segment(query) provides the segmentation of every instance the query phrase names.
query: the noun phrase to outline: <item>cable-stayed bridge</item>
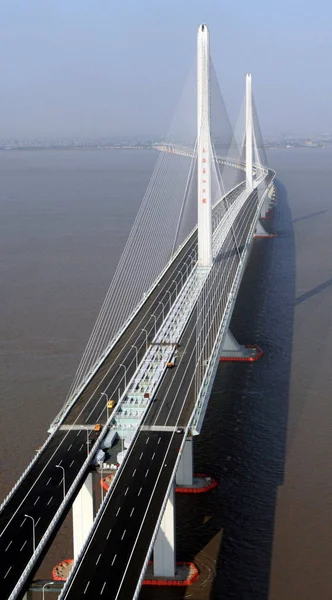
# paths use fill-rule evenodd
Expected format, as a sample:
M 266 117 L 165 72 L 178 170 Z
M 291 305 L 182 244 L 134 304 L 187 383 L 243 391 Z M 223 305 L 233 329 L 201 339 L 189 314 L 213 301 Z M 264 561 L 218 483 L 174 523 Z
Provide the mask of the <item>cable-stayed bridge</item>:
M 246 78 L 246 121 L 242 144 L 238 151 L 233 135 L 223 133 L 229 128 L 210 58 L 208 28 L 203 24 L 198 31 L 197 85 L 194 135 L 185 125 L 189 116 L 177 116 L 167 139 L 158 148 L 160 152 L 156 168 L 65 404 L 51 426 L 49 437 L 1 506 L 0 519 L 2 598 L 19 598 L 23 596 L 69 509 L 73 504 L 74 566 L 60 598 L 136 598 L 152 551 L 154 555 L 154 576 L 175 577 L 174 482 L 188 486 L 193 485 L 192 462 L 192 439 L 200 432 L 220 356 L 252 358 L 256 350 L 240 347 L 229 331 L 230 319 L 254 237 L 267 235 L 260 221 L 268 210 L 272 197 L 274 172 L 268 169 L 252 95 L 250 74 Z M 120 464 L 96 517 L 94 513 L 91 470 L 92 462 L 104 463 L 104 452 L 115 442 L 121 446 Z

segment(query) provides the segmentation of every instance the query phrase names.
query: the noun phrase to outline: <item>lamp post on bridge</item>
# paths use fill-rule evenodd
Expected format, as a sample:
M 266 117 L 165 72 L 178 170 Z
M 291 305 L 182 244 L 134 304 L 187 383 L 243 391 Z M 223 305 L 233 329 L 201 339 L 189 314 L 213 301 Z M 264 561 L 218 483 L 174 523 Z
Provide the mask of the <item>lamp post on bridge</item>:
M 178 283 L 174 278 L 172 281 L 173 284 L 174 282 L 176 289 L 176 298 L 178 294 Z
M 32 535 L 33 547 L 33 555 L 35 552 L 36 547 L 35 532 L 35 520 L 31 515 L 25 514 L 24 515 L 24 516 L 31 519 L 33 524 L 33 530 L 32 528 L 33 537 Z
M 148 332 L 147 330 L 143 328 L 141 331 L 145 333 L 146 343 L 146 352 L 148 349 Z
M 122 364 L 119 364 L 119 366 L 124 368 L 125 370 L 124 378 L 125 390 L 127 386 L 127 381 L 126 377 L 127 373 L 127 369 L 126 365 Z
M 106 407 L 107 419 L 107 423 L 108 421 L 109 416 L 108 405 L 109 399 L 107 394 L 105 393 L 107 392 L 102 392 L 101 394 L 101 398 L 104 394 L 106 397 Z
M 155 334 L 155 338 L 157 334 L 157 317 L 153 314 L 149 315 L 153 318 L 154 318 Z
M 163 322 L 165 319 L 165 307 L 163 303 L 163 302 L 160 301 L 158 304 L 159 307 L 159 303 L 162 307 Z
M 62 469 L 63 475 L 62 481 L 63 483 L 63 497 L 65 500 L 66 493 L 65 476 L 65 470 L 63 466 L 59 464 L 58 464 L 54 466 L 56 466 L 56 468 Z
M 172 295 L 170 291 L 171 290 L 166 290 L 165 294 L 166 293 L 169 294 L 169 306 L 171 309 L 171 301 Z
M 138 350 L 137 346 L 133 345 L 131 347 L 135 349 L 136 353 L 136 371 L 138 368 Z
M 52 581 L 45 583 L 42 588 L 42 600 L 45 600 L 45 588 L 48 586 L 54 585 L 54 582 Z

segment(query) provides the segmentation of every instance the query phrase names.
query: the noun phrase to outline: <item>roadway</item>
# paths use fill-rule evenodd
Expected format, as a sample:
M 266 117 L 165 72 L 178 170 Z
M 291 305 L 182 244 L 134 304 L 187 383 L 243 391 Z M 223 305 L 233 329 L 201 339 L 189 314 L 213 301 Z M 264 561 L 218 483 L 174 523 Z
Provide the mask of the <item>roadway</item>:
M 3 600 L 7 599 L 26 567 L 33 553 L 32 520 L 24 515 L 29 514 L 35 521 L 35 542 L 36 547 L 44 535 L 63 500 L 63 472 L 61 466 L 65 469 L 65 477 L 66 491 L 70 488 L 83 465 L 86 459 L 87 442 L 94 443 L 96 436 L 93 427 L 95 423 L 105 423 L 107 414 L 104 392 L 109 398 L 117 397 L 118 387 L 124 387 L 124 370 L 119 364 L 125 365 L 127 382 L 134 373 L 136 360 L 135 344 L 139 349 L 138 354 L 139 361 L 144 356 L 146 345 L 146 334 L 141 330 L 146 329 L 153 335 L 154 329 L 159 327 L 190 271 L 191 255 L 196 252 L 197 242 L 197 234 L 195 231 L 118 341 L 65 418 L 63 424 L 67 429 L 60 429 L 52 436 L 3 508 L 0 514 L 0 575 L 3 581 L 2 594 Z M 70 507 L 68 502 L 49 536 L 49 541 L 34 564 L 30 565 L 27 582 L 32 579 L 56 532 L 61 525 Z M 242 185 L 239 189 L 229 195 L 228 202 L 232 202 L 243 189 Z M 77 483 L 76 494 L 87 473 L 88 465 Z M 189 266 L 185 273 L 180 271 L 187 260 Z M 165 309 L 160 308 L 160 302 L 164 303 Z M 170 303 L 168 291 L 173 299 Z M 71 430 L 69 426 L 78 428 Z
M 174 466 L 184 435 L 173 432 L 152 432 L 142 431 L 128 453 L 125 464 L 115 486 L 106 498 L 102 512 L 99 517 L 93 534 L 80 560 L 80 569 L 76 571 L 67 588 L 64 597 L 75 599 L 81 598 L 92 599 L 103 597 L 109 599 L 129 600 L 133 596 L 143 565 L 172 474 Z

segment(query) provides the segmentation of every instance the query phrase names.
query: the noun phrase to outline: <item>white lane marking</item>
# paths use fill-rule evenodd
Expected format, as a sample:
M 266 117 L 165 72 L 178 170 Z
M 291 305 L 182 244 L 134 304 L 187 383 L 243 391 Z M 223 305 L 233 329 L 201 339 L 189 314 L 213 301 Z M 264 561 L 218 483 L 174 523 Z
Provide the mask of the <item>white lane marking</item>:
M 90 581 L 87 582 L 89 583 L 87 583 L 83 593 L 85 594 L 83 595 L 85 595 L 89 585 L 90 585 Z
M 143 527 L 153 498 L 161 476 L 164 469 L 161 466 L 153 488 L 149 498 L 149 501 L 145 512 L 141 521 L 140 527 L 134 543 L 132 547 L 131 553 L 127 561 L 126 567 L 120 583 L 119 584 L 117 590 L 118 590 L 114 600 L 117 600 L 121 591 L 122 586 L 125 578 L 132 558 L 138 542 Z M 173 432 L 170 439 L 168 446 L 165 453 L 165 458 L 167 458 L 170 451 L 171 445 L 176 434 Z
M 56 464 L 61 465 L 62 461 L 62 459 Z
M 71 449 L 72 445 L 71 443 L 67 450 L 67 452 Z M 59 462 L 58 464 L 60 464 Z
M 102 511 L 101 516 L 102 517 L 106 510 L 110 501 L 111 501 L 118 484 L 124 472 L 130 458 L 135 447 L 135 444 L 132 444 L 127 455 L 123 464 L 122 470 L 119 474 L 117 485 L 114 486 L 108 499 L 108 502 L 106 502 Z M 94 536 L 92 536 L 90 541 L 87 545 L 83 555 L 80 559 L 83 561 L 89 549 Z M 70 590 L 76 579 L 77 574 L 78 570 L 74 574 L 68 588 Z M 196 240 L 195 240 L 188 249 L 188 256 L 196 244 Z M 79 418 L 82 414 L 88 404 L 88 401 L 82 409 L 80 413 L 75 422 L 77 422 Z M 96 390 L 91 394 L 90 401 L 94 396 L 95 392 L 100 388 L 97 384 Z M 106 373 L 102 381 L 102 383 L 109 373 L 111 369 L 111 367 Z M 176 269 L 172 269 L 171 273 L 171 277 L 175 277 L 174 276 Z M 148 313 L 144 313 L 144 318 L 146 317 Z M 138 331 L 139 325 L 135 330 L 135 332 Z M 107 391 L 109 384 L 105 391 Z M 160 293 L 163 291 L 161 289 Z M 111 381 L 115 378 L 113 377 Z M 64 440 L 62 440 L 61 445 Z M 2 534 L 1 532 L 0 538 Z
M 35 500 L 34 504 L 35 506 L 38 501 L 39 501 L 40 497 L 39 495 L 38 498 Z
M 107 582 L 105 581 L 103 585 L 101 590 L 100 595 L 102 595 Z
M 72 432 L 70 429 L 60 441 L 58 445 L 52 453 L 48 461 L 45 465 L 29 490 L 24 497 L 16 510 L 6 524 L 0 534 L 1 537 L 10 524 L 12 520 L 22 506 L 28 496 L 56 455 L 61 446 L 63 446 L 65 442 Z M 96 393 L 112 369 L 112 364 L 105 374 L 101 382 L 96 387 L 76 418 L 73 424 L 78 423 L 88 405 L 93 400 Z M 176 264 L 170 266 L 169 276 L 165 281 L 160 291 L 157 293 L 155 301 L 162 295 L 176 273 L 178 269 L 178 265 Z M 140 328 L 142 323 L 150 315 L 148 310 L 143 314 L 141 319 L 128 340 L 126 345 L 128 345 Z M 195 238 L 190 242 L 188 239 L 187 257 L 190 256 L 197 243 L 197 239 Z M 105 389 L 106 392 L 117 375 L 119 370 L 119 368 Z M 128 453 L 126 462 L 128 461 L 132 450 L 136 444 L 132 444 L 131 451 Z M 112 393 L 108 395 L 112 398 Z M 25 518 L 21 526 L 22 526 L 26 519 Z M 94 403 L 94 409 L 97 407 Z M 125 350 L 126 346 L 122 349 Z
M 111 564 L 112 567 L 114 563 L 115 562 L 117 555 L 118 554 L 115 554 Z
M 126 496 L 128 492 L 129 488 L 130 487 L 127 487 L 124 495 Z
M 53 498 L 53 495 L 49 500 L 47 504 L 47 507 L 49 505 Z
M 5 550 L 5 552 L 6 552 L 12 543 L 12 539 L 7 546 Z
M 145 478 L 146 478 L 149 472 L 149 470 L 148 468 L 145 474 Z
M 146 441 L 146 445 L 147 444 L 150 438 L 148 437 Z
M 101 557 L 101 553 L 100 553 L 97 560 L 95 564 L 97 565 Z
M 142 452 L 139 458 L 140 461 L 143 455 L 143 452 Z
M 20 528 L 21 528 L 25 522 L 26 520 L 26 519 L 25 517 L 20 526 Z
M 51 477 L 50 477 L 47 482 L 46 485 L 47 486 L 51 480 L 53 478 Z
M 73 459 L 69 466 L 70 469 L 71 467 L 75 461 L 75 459 Z
M 20 549 L 20 553 L 22 551 L 27 542 L 27 539 L 23 544 Z
M 36 528 L 41 518 L 40 516 L 36 522 L 35 527 Z
M 79 449 L 80 452 L 82 449 L 85 445 L 86 444 L 82 444 Z
M 132 477 L 134 477 L 137 469 L 135 467 L 135 469 L 132 474 Z
M 12 567 L 11 565 L 4 576 L 4 580 L 6 578 L 12 568 Z
M 77 436 L 75 437 L 78 437 L 80 435 L 81 431 L 80 430 L 77 432 Z
M 152 460 L 153 460 L 155 456 L 155 453 L 153 453 L 151 461 Z
M 159 437 L 158 442 L 158 446 L 161 440 L 161 437 Z
M 109 539 L 110 533 L 111 535 L 112 528 L 111 528 L 108 533 L 106 539 Z
M 122 541 L 126 533 L 126 531 L 125 529 L 122 535 L 121 539 Z
M 121 506 L 120 506 L 117 511 L 116 514 L 117 517 L 121 509 Z
M 138 493 L 138 497 L 141 493 L 142 489 L 142 487 L 141 487 Z
M 136 507 L 132 508 L 132 510 L 130 514 L 130 518 L 131 517 L 135 509 L 135 508 Z

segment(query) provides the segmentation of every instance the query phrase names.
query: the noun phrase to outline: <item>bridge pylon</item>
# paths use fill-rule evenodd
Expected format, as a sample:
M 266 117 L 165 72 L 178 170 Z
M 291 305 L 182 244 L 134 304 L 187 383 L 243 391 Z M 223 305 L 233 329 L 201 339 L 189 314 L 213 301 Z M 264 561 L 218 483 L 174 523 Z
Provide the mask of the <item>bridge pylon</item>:
M 250 192 L 253 188 L 253 124 L 252 101 L 252 85 L 251 74 L 247 72 L 246 77 L 246 116 L 245 131 L 246 171 L 246 189 Z
M 198 265 L 201 267 L 211 267 L 213 262 L 212 249 L 212 214 L 211 183 L 212 151 L 210 125 L 210 64 L 209 33 L 207 25 L 203 24 L 199 26 L 197 37 L 197 172 L 198 194 Z

